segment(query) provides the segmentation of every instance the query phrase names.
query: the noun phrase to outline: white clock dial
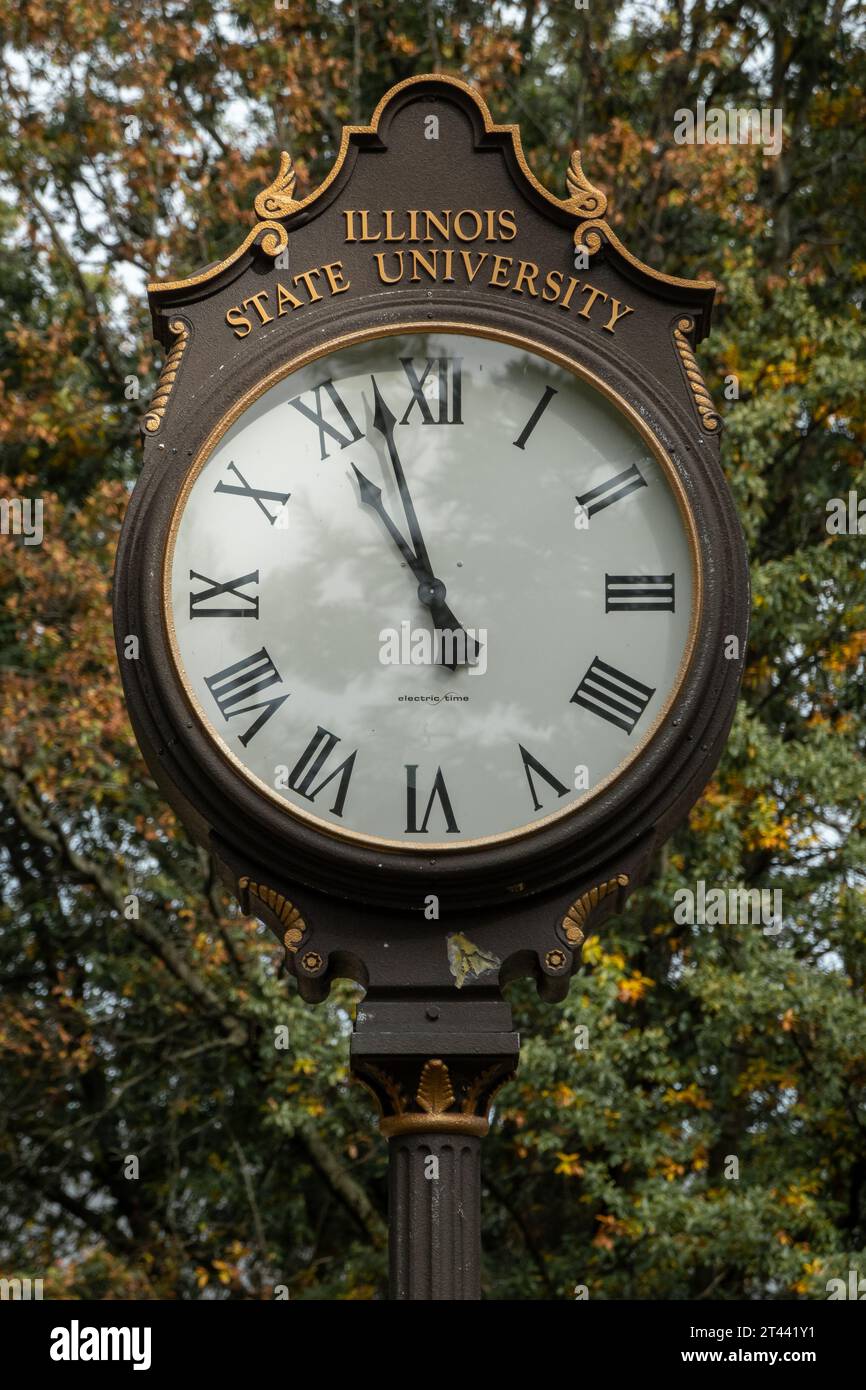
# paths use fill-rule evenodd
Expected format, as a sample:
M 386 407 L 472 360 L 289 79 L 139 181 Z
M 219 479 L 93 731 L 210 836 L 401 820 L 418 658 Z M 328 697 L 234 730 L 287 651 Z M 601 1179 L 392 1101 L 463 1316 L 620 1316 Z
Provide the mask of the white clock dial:
M 673 471 L 631 416 L 591 384 L 538 352 L 469 334 L 424 332 L 380 337 L 320 358 L 269 387 L 239 415 L 190 474 L 178 504 L 166 556 L 168 623 L 175 660 L 197 715 L 225 756 L 290 813 L 313 819 L 330 831 L 406 847 L 450 847 L 527 831 L 588 799 L 636 757 L 670 704 L 687 667 L 695 616 L 698 555 Z

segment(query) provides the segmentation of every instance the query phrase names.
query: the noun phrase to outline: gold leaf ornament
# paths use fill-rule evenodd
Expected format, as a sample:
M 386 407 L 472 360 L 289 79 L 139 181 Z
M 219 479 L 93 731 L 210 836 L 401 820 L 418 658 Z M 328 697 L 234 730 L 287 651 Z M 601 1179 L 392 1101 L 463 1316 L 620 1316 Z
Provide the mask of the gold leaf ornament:
M 455 1098 L 447 1066 L 441 1059 L 431 1059 L 425 1064 L 420 1077 L 416 1100 L 420 1108 L 427 1114 L 436 1115 L 444 1113 L 454 1104 Z
M 245 910 L 250 910 L 249 898 L 254 897 L 267 906 L 277 917 L 285 930 L 283 939 L 286 949 L 295 953 L 306 929 L 306 924 L 300 912 L 288 898 L 271 888 L 254 882 L 247 876 L 243 876 L 237 881 Z M 248 898 L 245 906 L 243 902 L 244 894 Z
M 584 939 L 584 926 L 591 911 L 610 893 L 627 886 L 629 879 L 626 874 L 620 874 L 613 878 L 595 886 L 587 891 L 570 907 L 562 920 L 561 927 L 570 946 L 580 946 Z

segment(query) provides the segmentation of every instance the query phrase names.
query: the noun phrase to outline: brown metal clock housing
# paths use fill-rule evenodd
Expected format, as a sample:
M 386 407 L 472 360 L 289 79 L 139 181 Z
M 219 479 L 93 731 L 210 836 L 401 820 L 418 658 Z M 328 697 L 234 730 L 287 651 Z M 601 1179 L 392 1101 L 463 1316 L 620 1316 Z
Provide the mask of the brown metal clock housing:
M 263 918 L 284 942 L 303 996 L 321 1000 L 335 975 L 351 976 L 368 989 L 353 1043 L 356 1068 L 391 1114 L 479 1118 L 493 1082 L 473 1086 L 469 1054 L 494 1058 L 494 1080 L 513 1066 L 516 1043 L 499 989 L 521 973 L 534 976 L 545 998 L 563 998 L 586 930 L 620 905 L 651 857 L 699 796 L 720 756 L 734 712 L 747 633 L 748 581 L 743 538 L 719 464 L 720 423 L 695 359 L 695 346 L 708 332 L 714 285 L 660 274 L 628 252 L 605 220 L 606 197 L 586 179 L 576 152 L 566 173 L 567 197 L 550 194 L 529 171 L 516 127 L 496 125 L 478 94 L 456 78 L 413 77 L 387 92 L 368 126 L 347 127 L 331 174 L 311 195 L 297 199 L 291 159 L 284 153 L 276 181 L 254 201 L 258 220 L 233 255 L 188 278 L 149 286 L 154 332 L 167 353 L 154 399 L 143 421 L 144 465 L 128 509 L 116 564 L 115 625 L 126 697 L 143 754 L 159 785 L 196 840 L 210 849 L 245 910 Z M 178 507 L 199 467 L 231 422 L 274 381 L 344 344 L 428 328 L 474 334 L 528 347 L 588 381 L 625 415 L 662 463 L 688 525 L 697 598 L 689 647 L 676 690 L 639 755 L 590 798 L 520 834 L 456 846 L 385 849 L 288 811 L 224 756 L 207 734 L 176 663 L 164 575 Z M 448 245 L 457 254 L 478 213 L 456 225 L 457 210 L 484 210 L 483 245 L 500 260 L 499 277 L 460 277 L 442 255 L 438 272 L 384 279 L 376 254 L 426 209 L 452 209 Z M 399 1055 L 407 1028 L 414 1073 L 401 1111 L 375 1059 Z M 553 271 L 557 298 L 527 292 Z M 439 899 L 439 919 L 429 920 L 421 909 L 431 893 Z M 129 634 L 139 637 L 139 660 L 123 657 Z M 429 1062 L 451 1057 L 443 1085 Z M 573 280 L 583 299 L 562 303 Z

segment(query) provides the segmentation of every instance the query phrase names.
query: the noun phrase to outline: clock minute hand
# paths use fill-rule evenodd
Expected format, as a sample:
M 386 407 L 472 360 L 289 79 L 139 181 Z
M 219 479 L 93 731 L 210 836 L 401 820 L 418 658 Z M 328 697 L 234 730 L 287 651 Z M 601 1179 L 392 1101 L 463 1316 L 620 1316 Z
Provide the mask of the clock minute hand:
M 373 424 L 385 438 L 391 464 L 397 483 L 409 527 L 410 536 L 418 558 L 432 576 L 432 567 L 394 440 L 394 430 L 396 419 L 381 395 L 375 377 L 371 376 L 373 385 L 375 404 Z
M 444 600 L 445 586 L 435 577 L 394 439 L 395 417 L 381 395 L 374 375 L 371 375 L 375 404 L 373 425 L 384 437 L 402 501 L 415 551 L 430 581 L 429 585 L 419 584 L 419 599 L 430 608 L 435 627 L 444 632 L 463 633 L 465 641 L 465 661 L 480 651 L 479 643 L 469 637 Z M 457 660 L 447 661 L 443 663 L 454 669 Z

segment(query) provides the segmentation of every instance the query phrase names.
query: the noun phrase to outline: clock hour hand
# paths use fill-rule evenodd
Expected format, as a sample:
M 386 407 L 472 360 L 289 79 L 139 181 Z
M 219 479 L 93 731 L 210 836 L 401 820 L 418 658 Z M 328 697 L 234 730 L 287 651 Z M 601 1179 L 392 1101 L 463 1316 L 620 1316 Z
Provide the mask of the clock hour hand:
M 361 501 L 375 511 L 382 521 L 400 553 L 418 580 L 433 580 L 428 567 L 420 562 L 416 554 L 407 543 L 384 507 L 381 489 L 373 483 L 352 463 L 351 465 L 357 479 Z
M 352 467 L 357 480 L 362 503 L 370 507 L 380 517 L 399 552 L 417 580 L 419 600 L 430 609 L 434 627 L 444 633 L 452 634 L 451 644 L 443 643 L 441 658 L 444 664 L 454 671 L 459 661 L 465 662 L 480 651 L 479 644 L 469 637 L 445 601 L 446 592 L 445 585 L 433 575 L 428 564 L 422 562 L 408 544 L 384 507 L 381 489 L 364 476 L 353 462 Z
M 420 581 L 418 588 L 418 596 L 421 602 L 430 608 L 434 628 L 443 635 L 442 649 L 440 656 L 442 663 L 454 670 L 457 664 L 471 664 L 480 651 L 480 644 L 468 635 L 445 601 L 446 589 L 441 581 L 433 577 Z

